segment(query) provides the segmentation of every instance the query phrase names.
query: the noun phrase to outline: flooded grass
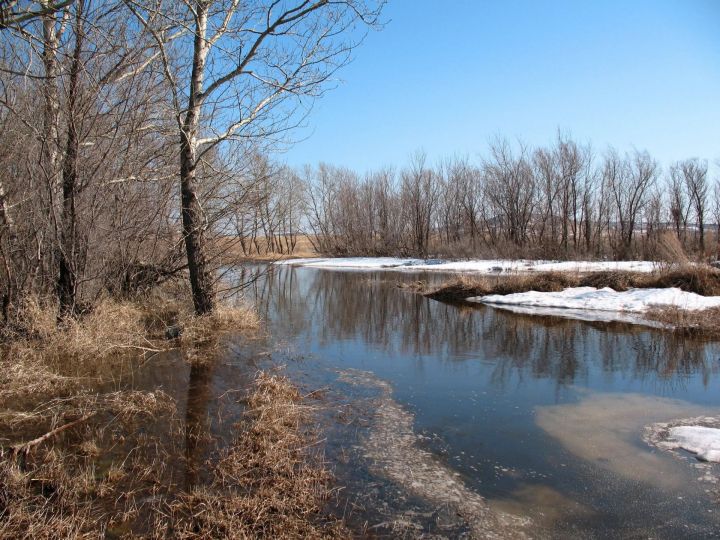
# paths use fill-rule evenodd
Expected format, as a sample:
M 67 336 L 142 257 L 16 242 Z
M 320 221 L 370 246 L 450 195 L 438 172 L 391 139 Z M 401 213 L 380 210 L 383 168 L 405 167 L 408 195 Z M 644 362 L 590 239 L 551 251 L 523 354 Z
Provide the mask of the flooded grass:
M 246 410 L 237 425 L 223 428 L 234 434 L 228 443 L 213 438 L 203 426 L 208 409 L 193 404 L 198 399 L 207 403 L 207 376 L 228 348 L 221 336 L 257 330 L 260 320 L 253 309 L 243 305 L 223 306 L 212 317 L 192 317 L 181 305 L 164 302 L 155 310 L 146 303 L 104 301 L 88 314 L 56 324 L 54 306 L 35 301 L 24 308 L 4 337 L 0 364 L 0 538 L 63 538 L 132 537 L 163 538 L 338 537 L 343 529 L 337 520 L 324 517 L 320 509 L 329 492 L 330 477 L 310 428 L 312 413 L 295 387 L 284 377 L 261 372 L 250 384 L 230 395 L 234 410 Z M 159 387 L 145 390 L 133 388 L 134 375 L 174 349 L 188 369 L 191 381 L 186 404 Z M 166 340 L 166 330 L 173 325 L 180 328 L 178 339 Z
M 159 518 L 154 526 L 153 537 L 201 538 L 343 538 L 348 536 L 340 521 L 321 514 L 322 505 L 329 495 L 330 474 L 324 465 L 313 434 L 306 427 L 310 420 L 310 411 L 297 389 L 287 378 L 262 372 L 256 378 L 253 392 L 247 398 L 248 409 L 237 439 L 220 457 L 214 467 L 211 481 L 183 494 L 154 514 Z

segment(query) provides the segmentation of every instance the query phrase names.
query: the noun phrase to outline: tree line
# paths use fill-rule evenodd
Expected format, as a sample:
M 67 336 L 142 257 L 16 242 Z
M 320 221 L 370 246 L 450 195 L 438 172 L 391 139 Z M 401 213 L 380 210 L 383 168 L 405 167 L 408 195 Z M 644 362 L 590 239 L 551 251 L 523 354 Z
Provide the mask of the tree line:
M 478 164 L 459 156 L 430 165 L 423 151 L 412 155 L 407 166 L 400 169 L 385 168 L 362 175 L 348 169 L 324 164 L 305 170 L 308 227 L 318 252 L 340 255 L 473 256 L 503 256 L 537 258 L 677 258 L 688 252 L 701 258 L 718 255 L 717 225 L 720 221 L 720 179 L 710 179 L 707 160 L 692 158 L 673 163 L 665 172 L 648 152 L 636 150 L 622 154 L 612 148 L 600 154 L 560 133 L 551 145 L 535 148 L 496 139 Z
M 683 247 L 704 258 L 716 253 L 720 194 L 704 160 L 687 158 L 664 171 L 648 153 L 607 151 L 600 154 L 562 134 L 548 147 L 536 148 L 495 140 L 479 163 L 455 157 L 431 165 L 423 153 L 415 153 L 404 168 L 383 168 L 366 174 L 326 164 L 295 170 L 270 157 L 307 118 L 310 105 L 332 86 L 335 73 L 347 63 L 369 29 L 378 28 L 384 0 L 13 0 L 0 4 L 0 305 L 4 321 L 27 296 L 55 297 L 60 317 L 78 314 L 104 294 L 131 296 L 178 277 L 187 278 L 197 314 L 213 312 L 219 281 L 230 257 L 292 254 L 304 234 L 319 253 L 331 255 L 488 256 L 627 258 L 659 258 L 670 234 Z
M 244 250 L 292 251 L 299 223 L 298 174 L 271 164 L 266 155 L 304 120 L 311 104 L 329 88 L 336 72 L 347 63 L 368 30 L 377 26 L 384 0 L 12 0 L 0 4 L 0 289 L 4 319 L 28 295 L 55 296 L 61 317 L 76 314 L 104 293 L 130 295 L 180 275 L 188 278 L 196 313 L 213 312 L 219 269 L 232 239 Z

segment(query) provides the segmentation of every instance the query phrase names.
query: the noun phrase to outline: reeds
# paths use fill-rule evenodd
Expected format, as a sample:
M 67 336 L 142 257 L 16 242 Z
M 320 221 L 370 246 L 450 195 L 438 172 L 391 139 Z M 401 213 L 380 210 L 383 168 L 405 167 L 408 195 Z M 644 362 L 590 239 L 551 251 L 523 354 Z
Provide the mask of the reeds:
M 222 306 L 211 316 L 196 317 L 170 302 L 153 305 L 105 300 L 80 318 L 57 322 L 55 305 L 34 299 L 17 314 L 12 332 L 5 333 L 0 363 L 0 538 L 94 538 L 110 536 L 197 538 L 312 538 L 345 536 L 339 521 L 325 517 L 320 509 L 329 493 L 329 475 L 309 427 L 311 412 L 297 389 L 285 377 L 260 373 L 246 400 L 248 411 L 230 448 L 213 450 L 212 481 L 186 489 L 178 481 L 178 472 L 184 470 L 186 427 L 173 399 L 161 391 L 112 390 L 113 363 L 147 359 L 157 351 L 178 347 L 202 358 L 215 357 L 218 334 L 259 328 L 259 319 L 253 309 L 240 303 Z M 182 327 L 180 339 L 167 340 L 163 331 L 170 323 Z

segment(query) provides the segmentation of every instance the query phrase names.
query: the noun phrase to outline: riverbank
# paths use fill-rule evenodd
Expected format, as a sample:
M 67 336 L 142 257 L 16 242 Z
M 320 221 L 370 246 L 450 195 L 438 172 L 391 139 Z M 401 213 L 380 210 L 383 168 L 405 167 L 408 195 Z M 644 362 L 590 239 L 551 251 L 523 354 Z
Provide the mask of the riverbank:
M 489 295 L 504 295 L 531 291 L 544 292 L 559 292 L 570 287 L 594 287 L 599 289 L 607 287 L 619 292 L 637 288 L 645 289 L 674 288 L 704 296 L 720 296 L 720 271 L 708 266 L 696 265 L 692 266 L 673 267 L 646 272 L 610 271 L 601 271 L 584 273 L 574 272 L 546 272 L 530 274 L 520 274 L 498 277 L 464 275 L 450 279 L 439 286 L 430 289 L 426 288 L 421 291 L 425 296 L 438 300 L 463 302 L 468 298 Z
M 573 313 L 612 312 L 619 314 L 618 320 L 661 326 L 679 333 L 711 337 L 720 336 L 720 326 L 717 322 L 720 310 L 715 304 L 720 302 L 720 271 L 708 266 L 694 265 L 647 272 L 604 272 L 582 273 L 558 272 L 516 275 L 499 278 L 461 276 L 436 287 L 418 286 L 419 292 L 432 299 L 452 303 L 483 303 L 545 315 L 555 315 L 573 317 Z M 596 320 L 606 320 L 608 316 L 601 316 Z
M 209 375 L 227 352 L 227 340 L 240 333 L 246 341 L 262 331 L 256 311 L 245 304 L 223 305 L 213 316 L 193 318 L 188 307 L 175 299 L 155 298 L 141 302 L 102 301 L 88 314 L 56 324 L 54 305 L 35 300 L 27 303 L 4 334 L 0 352 L 0 538 L 141 537 L 344 537 L 339 521 L 325 517 L 320 509 L 329 494 L 330 476 L 315 445 L 311 409 L 296 387 L 281 374 L 254 368 L 246 386 L 234 388 L 225 402 L 239 412 L 239 422 L 223 440 L 213 436 L 207 427 Z M 170 354 L 175 358 L 172 369 L 158 372 L 157 381 L 141 389 L 134 382 L 139 373 Z M 168 375 L 179 370 L 188 373 L 187 389 L 177 391 Z

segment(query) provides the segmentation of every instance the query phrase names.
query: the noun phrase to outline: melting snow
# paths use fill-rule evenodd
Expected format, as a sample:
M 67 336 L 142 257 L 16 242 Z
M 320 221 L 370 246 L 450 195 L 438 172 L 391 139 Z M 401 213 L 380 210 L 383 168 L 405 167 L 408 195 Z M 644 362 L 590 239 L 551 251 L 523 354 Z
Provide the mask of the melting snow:
M 720 462 L 720 429 L 716 428 L 694 425 L 673 427 L 669 429 L 669 439 L 664 445 L 671 448 L 676 447 L 681 448 L 694 454 L 700 459 L 705 461 Z
M 560 292 L 541 292 L 533 291 L 504 295 L 490 295 L 468 298 L 469 301 L 505 306 L 520 306 L 528 308 L 545 308 L 591 311 L 603 311 L 643 313 L 651 307 L 674 307 L 687 310 L 701 310 L 720 306 L 720 297 L 707 297 L 683 291 L 677 288 L 632 289 L 622 292 L 618 292 L 610 288 L 597 289 L 593 287 L 577 287 L 566 289 Z
M 438 259 L 397 258 L 391 257 L 352 257 L 348 258 L 310 258 L 279 261 L 274 264 L 291 265 L 330 269 L 419 271 L 470 272 L 486 274 L 557 271 L 570 272 L 620 271 L 650 272 L 656 269 L 655 263 L 648 261 L 543 261 L 521 260 L 471 260 L 455 261 Z

